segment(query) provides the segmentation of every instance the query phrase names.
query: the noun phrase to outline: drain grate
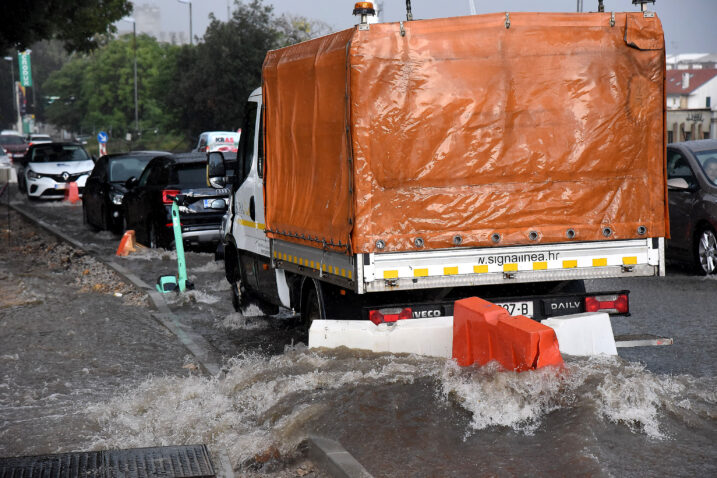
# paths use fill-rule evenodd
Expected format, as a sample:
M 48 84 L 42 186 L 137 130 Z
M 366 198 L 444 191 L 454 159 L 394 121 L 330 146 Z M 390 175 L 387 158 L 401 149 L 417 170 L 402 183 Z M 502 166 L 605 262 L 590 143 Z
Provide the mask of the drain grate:
M 208 478 L 216 476 L 206 445 L 183 446 L 160 447 L 88 452 L 79 452 L 51 455 L 5 458 L 0 458 L 0 478 Z

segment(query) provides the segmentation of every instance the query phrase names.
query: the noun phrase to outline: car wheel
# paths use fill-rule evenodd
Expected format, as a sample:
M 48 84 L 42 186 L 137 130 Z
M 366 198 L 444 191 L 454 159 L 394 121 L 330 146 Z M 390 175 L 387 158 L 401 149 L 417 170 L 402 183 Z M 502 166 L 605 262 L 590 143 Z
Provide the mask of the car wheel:
M 24 170 L 18 174 L 18 188 L 21 193 L 25 194 L 27 191 L 27 187 L 24 175 Z
M 90 223 L 87 210 L 84 201 L 82 205 L 83 215 L 83 224 L 87 226 L 90 230 L 94 231 L 98 231 L 96 227 Z
M 696 271 L 700 274 L 705 275 L 713 274 L 717 273 L 717 238 L 714 231 L 708 227 L 703 227 L 695 237 L 694 254 L 694 263 Z
M 301 319 L 304 326 L 310 327 L 314 320 L 320 320 L 322 317 L 321 308 L 318 295 L 316 288 L 312 285 L 306 296 L 304 304 L 302 305 L 301 314 Z
M 158 243 L 156 230 L 154 225 L 151 221 L 148 228 L 149 232 L 149 247 L 154 249 L 155 248 L 159 247 Z
M 238 280 L 230 283 L 231 287 L 232 301 L 232 306 L 236 312 L 241 312 L 242 308 L 246 306 L 249 303 L 246 299 L 246 295 L 243 291 Z

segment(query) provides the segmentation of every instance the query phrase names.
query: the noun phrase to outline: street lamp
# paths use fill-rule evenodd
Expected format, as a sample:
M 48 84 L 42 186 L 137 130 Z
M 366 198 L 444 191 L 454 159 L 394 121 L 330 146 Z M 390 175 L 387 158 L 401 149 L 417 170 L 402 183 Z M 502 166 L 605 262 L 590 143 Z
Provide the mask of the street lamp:
M 134 61 L 134 94 L 135 116 L 135 133 L 139 136 L 138 115 L 138 101 L 137 78 L 137 56 L 136 33 L 136 20 L 132 17 L 126 17 L 121 20 L 133 23 L 133 39 Z
M 192 1 L 190 0 L 176 0 L 180 3 L 188 4 L 189 6 L 189 28 L 190 44 L 191 46 L 193 41 L 192 22 Z

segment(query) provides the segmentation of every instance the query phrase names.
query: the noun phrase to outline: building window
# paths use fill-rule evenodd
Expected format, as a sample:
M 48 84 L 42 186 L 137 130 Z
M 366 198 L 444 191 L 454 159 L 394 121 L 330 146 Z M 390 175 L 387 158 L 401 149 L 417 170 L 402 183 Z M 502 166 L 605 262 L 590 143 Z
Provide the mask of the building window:
M 711 97 L 707 96 L 709 97 L 706 97 L 706 108 L 710 108 L 711 106 Z
M 667 134 L 667 142 L 670 143 L 674 142 L 673 136 L 673 132 L 672 131 L 668 131 Z
M 691 139 L 692 134 L 691 131 L 684 131 L 685 141 L 690 141 Z

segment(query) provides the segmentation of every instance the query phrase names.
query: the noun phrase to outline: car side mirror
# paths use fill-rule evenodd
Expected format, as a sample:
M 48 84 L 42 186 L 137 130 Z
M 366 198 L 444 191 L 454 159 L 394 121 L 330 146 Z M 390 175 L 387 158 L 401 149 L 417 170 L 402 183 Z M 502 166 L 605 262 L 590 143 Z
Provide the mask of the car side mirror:
M 226 167 L 224 157 L 221 152 L 209 152 L 207 155 L 207 181 L 210 186 L 216 189 L 221 189 L 225 188 L 227 183 L 226 176 Z
M 133 188 L 137 185 L 139 181 L 137 180 L 139 179 L 134 176 L 131 177 L 126 180 L 125 185 L 125 186 L 128 190 Z
M 689 184 L 686 179 L 682 178 L 671 178 L 673 179 L 668 179 L 667 184 L 668 188 L 672 190 L 690 190 L 691 188 Z

